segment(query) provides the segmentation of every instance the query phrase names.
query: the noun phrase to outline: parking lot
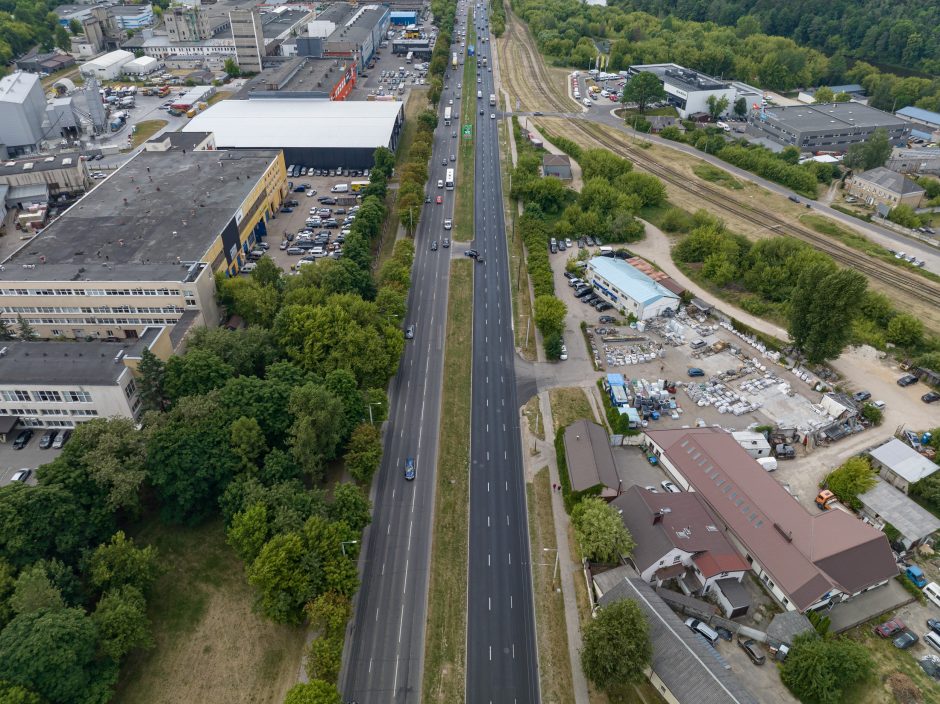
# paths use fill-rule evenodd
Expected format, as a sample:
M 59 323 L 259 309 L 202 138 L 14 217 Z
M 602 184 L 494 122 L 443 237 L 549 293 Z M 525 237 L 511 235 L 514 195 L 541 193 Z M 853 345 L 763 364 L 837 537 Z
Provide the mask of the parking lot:
M 377 50 L 369 68 L 365 70 L 365 75 L 360 74 L 356 87 L 350 94 L 349 100 L 367 100 L 370 95 L 393 95 L 400 100 L 406 99 L 408 91 L 414 87 L 428 87 L 427 59 L 414 57 L 411 63 L 407 63 L 405 55 L 396 55 L 392 53 L 392 40 L 385 40 Z M 427 35 L 436 36 L 437 30 L 430 22 L 428 12 L 419 17 L 418 28 Z M 389 30 L 397 37 L 401 32 L 401 27 Z M 398 90 L 402 83 L 404 84 L 402 92 Z M 419 64 L 425 67 L 419 69 Z M 433 49 L 433 40 L 430 47 Z
M 19 450 L 13 448 L 13 443 L 21 429 L 17 428 L 8 435 L 7 442 L 0 444 L 0 486 L 4 486 L 10 483 L 12 475 L 20 469 L 30 469 L 32 473 L 26 483 L 36 485 L 36 469 L 41 465 L 50 462 L 60 453 L 62 449 L 39 449 L 40 441 L 45 430 L 41 428 L 34 429 L 33 436 L 23 449 Z

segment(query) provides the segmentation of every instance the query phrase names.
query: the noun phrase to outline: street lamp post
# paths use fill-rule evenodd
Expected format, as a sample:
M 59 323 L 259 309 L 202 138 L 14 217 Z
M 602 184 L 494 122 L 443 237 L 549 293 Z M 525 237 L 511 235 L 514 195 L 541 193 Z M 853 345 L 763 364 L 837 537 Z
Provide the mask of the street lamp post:
M 383 404 L 380 402 L 375 402 L 373 403 L 369 403 L 368 406 L 370 421 L 370 425 L 374 425 L 372 409 L 373 406 L 380 406 Z
M 559 565 L 559 557 L 557 548 L 542 548 L 546 552 L 551 551 L 555 552 L 555 559 L 553 571 L 552 581 L 553 589 L 555 584 L 558 569 Z
M 351 540 L 349 541 L 342 541 L 341 543 L 341 547 L 343 554 L 344 557 L 348 556 L 347 555 L 345 548 L 346 544 L 354 545 L 352 544 L 357 544 L 360 542 L 357 540 Z

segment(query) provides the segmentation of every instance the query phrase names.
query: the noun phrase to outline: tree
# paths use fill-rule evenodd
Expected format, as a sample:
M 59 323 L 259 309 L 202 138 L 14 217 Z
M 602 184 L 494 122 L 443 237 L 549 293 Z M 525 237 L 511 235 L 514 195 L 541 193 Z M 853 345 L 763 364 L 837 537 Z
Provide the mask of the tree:
M 0 341 L 8 341 L 14 339 L 14 334 L 13 332 L 5 320 L 0 319 Z
M 264 433 L 256 419 L 242 416 L 231 424 L 231 442 L 233 450 L 240 460 L 242 468 L 247 471 L 252 471 L 258 469 L 258 462 L 267 452 L 267 445 Z
M 581 500 L 572 510 L 571 517 L 577 540 L 585 557 L 591 561 L 612 563 L 619 561 L 621 556 L 629 555 L 636 545 L 615 509 L 601 499 L 594 497 L 588 497 Z
M 353 531 L 360 533 L 371 521 L 371 503 L 360 487 L 352 483 L 341 483 L 333 489 L 333 500 L 327 507 L 328 517 L 335 521 L 344 521 Z
M 635 600 L 625 599 L 600 609 L 584 628 L 583 645 L 581 652 L 581 660 L 585 675 L 599 688 L 609 690 L 620 685 L 628 685 L 642 682 L 652 657 L 652 647 L 649 634 L 649 626 L 643 613 Z
M 560 334 L 564 331 L 567 308 L 564 302 L 554 296 L 542 295 L 535 298 L 534 305 L 534 321 L 538 329 L 545 335 Z
M 863 457 L 852 457 L 828 475 L 824 481 L 825 486 L 835 494 L 842 502 L 856 510 L 861 509 L 861 503 L 858 499 L 858 495 L 864 493 L 874 487 L 876 483 L 876 476 L 867 458 Z
M 727 109 L 729 104 L 729 100 L 727 96 L 716 97 L 715 95 L 710 95 L 707 100 L 707 109 L 710 116 L 713 121 L 717 121 Z
M 81 23 L 77 19 L 73 18 L 69 20 L 69 30 L 71 34 L 76 36 L 82 33 L 83 29 Z
M 748 109 L 747 100 L 743 96 L 736 99 L 734 103 L 733 110 L 736 117 L 741 118 L 746 117 Z
M 87 575 L 92 586 L 102 591 L 118 589 L 124 586 L 132 586 L 146 596 L 153 584 L 162 572 L 157 548 L 153 546 L 138 548 L 132 539 L 126 537 L 122 530 L 112 536 L 109 543 L 100 545 L 93 550 L 88 561 Z
M 851 102 L 851 95 L 846 92 L 838 92 L 833 97 L 833 102 L 841 103 L 844 102 Z
M 821 104 L 830 103 L 834 102 L 834 92 L 828 87 L 823 86 L 817 89 L 814 95 L 814 102 Z
M 342 661 L 343 641 L 342 637 L 321 635 L 310 643 L 307 650 L 306 673 L 311 680 L 335 681 L 338 679 Z
M 804 352 L 808 360 L 813 364 L 837 357 L 847 343 L 851 333 L 851 323 L 857 303 L 866 291 L 866 282 L 862 274 L 848 269 L 836 269 L 831 262 L 824 260 L 815 260 L 803 267 L 791 294 L 789 308 L 789 333 L 796 347 Z
M 0 680 L 0 700 L 5 704 L 43 704 L 41 698 L 36 694 L 21 686 Z
M 382 456 L 382 449 L 380 432 L 374 425 L 363 423 L 358 426 L 351 435 L 348 443 L 344 461 L 346 468 L 356 481 L 365 484 L 369 483 L 378 467 Z
M 309 383 L 294 390 L 288 409 L 295 419 L 290 431 L 292 452 L 299 465 L 314 478 L 321 478 L 325 462 L 334 458 L 341 439 L 341 425 L 339 421 L 344 415 L 343 403 L 321 385 Z
M 25 318 L 23 318 L 21 314 L 17 314 L 17 325 L 18 337 L 22 340 L 30 341 L 36 339 L 37 335 L 32 327 Z
M 900 313 L 891 319 L 887 327 L 887 340 L 902 347 L 910 349 L 917 348 L 923 342 L 924 326 L 921 320 L 907 313 Z
M 231 78 L 236 78 L 240 76 L 241 72 L 240 68 L 237 63 L 233 58 L 227 58 L 224 63 L 223 68 L 224 72 Z
M 309 603 L 304 607 L 304 611 L 312 627 L 329 637 L 343 636 L 351 611 L 351 604 L 348 597 L 330 592 L 325 592 Z
M 863 646 L 846 638 L 822 639 L 814 633 L 797 635 L 781 671 L 781 680 L 800 701 L 818 704 L 838 704 L 843 701 L 845 693 L 871 676 L 874 666 L 871 656 Z
M 362 421 L 366 413 L 362 395 L 359 389 L 355 375 L 349 369 L 334 369 L 327 374 L 324 380 L 324 387 L 336 398 L 341 402 L 343 409 L 343 416 L 334 420 L 338 425 L 341 441 L 345 441 L 349 437 L 356 425 Z
M 36 563 L 21 572 L 16 581 L 14 592 L 10 599 L 10 606 L 17 615 L 32 613 L 44 609 L 59 609 L 65 607 L 61 592 L 52 584 L 41 563 Z
M 124 586 L 116 590 L 108 592 L 99 600 L 91 618 L 98 631 L 101 648 L 113 661 L 118 662 L 133 649 L 153 647 L 154 641 L 151 632 L 151 625 L 146 613 L 146 600 L 139 590 L 132 586 Z
M 892 146 L 887 131 L 883 128 L 877 128 L 865 142 L 850 145 L 843 159 L 843 164 L 848 168 L 862 170 L 868 170 L 879 166 L 883 166 L 891 154 Z
M 880 425 L 883 420 L 883 411 L 876 406 L 870 403 L 866 403 L 861 410 L 861 414 L 863 418 L 873 425 Z
M 307 683 L 296 684 L 287 693 L 284 704 L 342 704 L 342 699 L 335 685 L 321 680 L 313 680 Z
M 69 33 L 63 26 L 57 24 L 54 31 L 54 40 L 55 46 L 66 52 L 71 49 L 71 41 Z
M 395 156 L 393 152 L 387 148 L 383 147 L 379 147 L 374 151 L 373 158 L 374 163 L 373 167 L 373 171 L 377 171 L 383 174 L 387 180 L 390 178 L 394 170 L 395 162 Z
M 164 362 L 151 352 L 148 347 L 144 347 L 137 370 L 137 380 L 138 394 L 141 401 L 143 411 L 163 410 L 166 398 L 164 390 L 165 368 Z
M 637 109 L 642 115 L 649 104 L 665 98 L 665 94 L 662 81 L 654 74 L 650 72 L 641 72 L 631 78 L 624 88 L 621 97 L 621 103 L 633 103 L 637 105 Z
M 265 544 L 247 572 L 248 580 L 258 591 L 258 606 L 267 617 L 279 623 L 299 623 L 301 607 L 317 595 L 308 565 L 308 555 L 302 535 L 295 533 L 282 533 L 275 536 Z
M 174 401 L 186 396 L 203 395 L 216 388 L 223 386 L 232 376 L 234 371 L 232 367 L 210 352 L 204 350 L 197 349 L 188 351 L 183 355 L 170 357 L 165 366 L 164 387 L 169 398 Z
M 227 531 L 227 538 L 229 543 L 245 564 L 251 564 L 258 556 L 271 535 L 267 508 L 264 503 L 259 502 L 235 514 Z
M 920 227 L 922 223 L 922 219 L 916 212 L 913 207 L 906 203 L 902 203 L 891 209 L 888 214 L 887 219 L 906 228 L 913 229 Z
M 283 283 L 283 276 L 281 270 L 271 257 L 264 257 L 256 263 L 255 267 L 250 274 L 250 278 L 263 287 L 269 287 L 279 291 Z
M 96 664 L 97 636 L 95 626 L 81 609 L 61 609 L 45 609 L 17 616 L 0 633 L 0 679 L 22 686 L 35 692 L 51 704 L 70 704 L 108 701 L 111 677 L 104 678 L 100 667 Z

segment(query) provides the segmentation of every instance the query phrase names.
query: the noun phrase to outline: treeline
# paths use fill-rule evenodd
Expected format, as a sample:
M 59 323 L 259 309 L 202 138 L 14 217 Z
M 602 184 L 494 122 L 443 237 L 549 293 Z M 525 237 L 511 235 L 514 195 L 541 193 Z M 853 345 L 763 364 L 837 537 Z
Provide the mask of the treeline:
M 851 270 L 839 268 L 830 257 L 793 238 L 775 237 L 752 243 L 744 237 L 728 232 L 721 222 L 701 211 L 692 216 L 673 209 L 665 216 L 663 230 L 690 232 L 672 249 L 673 258 L 695 277 L 702 279 L 753 315 L 774 317 L 785 322 L 795 345 L 813 364 L 837 357 L 847 344 L 867 343 L 883 349 L 890 342 L 912 355 L 925 356 L 938 351 L 938 340 L 925 337 L 924 326 L 918 318 L 896 310 L 884 294 L 869 290 L 864 275 Z
M 505 9 L 503 4 L 503 0 L 491 0 L 489 17 L 490 21 L 489 25 L 493 35 L 497 38 L 501 37 L 505 31 L 506 21 Z
M 128 419 L 98 419 L 79 426 L 59 457 L 38 469 L 36 487 L 18 483 L 0 488 L 0 700 L 40 704 L 96 704 L 110 700 L 122 660 L 131 651 L 153 645 L 145 603 L 162 566 L 154 548 L 137 546 L 120 530 L 155 512 L 163 522 L 193 524 L 222 515 L 229 543 L 242 559 L 260 611 L 277 622 L 296 623 L 308 618 L 322 633 L 307 652 L 311 687 L 333 697 L 351 598 L 358 585 L 356 566 L 357 542 L 371 515 L 366 492 L 356 484 L 337 485 L 328 501 L 321 487 L 327 465 L 341 456 L 357 481 L 368 483 L 382 458 L 379 434 L 367 419 L 369 406 L 380 423 L 387 406 L 384 387 L 396 368 L 404 344 L 399 324 L 404 314 L 414 245 L 404 240 L 372 281 L 370 252 L 384 219 L 384 181 L 392 170 L 386 154 L 377 156 L 374 181 L 346 241 L 344 258 L 303 267 L 297 276 L 286 276 L 266 257 L 249 276 L 220 280 L 220 299 L 249 323 L 245 330 L 200 329 L 189 338 L 186 353 L 162 362 L 146 351 L 140 365 L 139 389 L 146 411 L 139 429 Z
M 631 64 L 674 62 L 718 77 L 740 79 L 771 90 L 789 90 L 801 87 L 859 82 L 867 89 L 872 106 L 889 111 L 911 105 L 940 111 L 940 78 L 900 77 L 859 60 L 853 63 L 839 40 L 839 31 L 825 34 L 835 43 L 821 47 L 832 54 L 828 56 L 820 50 L 798 44 L 801 35 L 787 32 L 775 37 L 775 29 L 762 24 L 752 16 L 743 17 L 731 26 L 722 26 L 709 21 L 683 20 L 671 15 L 662 18 L 632 9 L 641 5 L 636 2 L 606 6 L 587 5 L 577 0 L 515 0 L 512 7 L 526 20 L 542 52 L 555 64 L 587 69 L 597 56 L 596 41 L 610 41 L 609 71 L 625 70 Z M 881 42 L 919 42 L 921 38 L 938 33 L 935 23 L 917 25 L 917 31 L 898 36 L 881 32 L 882 7 L 878 12 L 866 11 L 872 23 L 878 21 L 871 37 Z M 795 4 L 788 3 L 766 4 L 767 8 L 817 24 L 820 9 L 796 11 L 794 7 L 808 4 L 803 0 Z M 676 10 L 677 14 L 700 20 L 721 18 L 721 2 L 707 13 Z M 940 44 L 931 41 L 927 50 L 940 56 Z M 880 49 L 868 54 L 873 60 L 886 61 Z M 909 0 L 896 7 L 913 6 Z M 867 0 L 862 6 L 870 6 L 874 0 Z M 652 10 L 659 12 L 659 2 Z
M 452 41 L 455 22 L 456 0 L 432 0 L 431 5 L 433 16 L 433 24 L 438 27 L 439 32 L 429 63 L 429 100 L 436 107 L 439 102 L 443 88 L 443 80 L 451 58 L 449 52 Z
M 771 34 L 790 37 L 802 44 L 844 57 L 852 57 L 923 70 L 932 73 L 940 73 L 940 8 L 936 4 L 902 0 L 886 4 L 877 0 L 837 0 L 823 4 L 810 0 L 797 0 L 786 3 L 768 3 L 757 0 L 721 0 L 717 2 L 702 0 L 628 0 L 627 6 L 661 16 L 672 15 L 690 20 L 716 22 L 725 26 L 748 27 Z
M 52 10 L 61 3 L 55 2 L 45 2 L 41 0 L 3 0 L 0 4 L 0 62 L 6 64 L 37 46 L 44 51 L 49 51 L 56 46 L 68 52 L 71 48 L 68 30 L 60 25 L 58 17 Z
M 410 148 L 407 161 L 399 168 L 398 216 L 401 226 L 405 228 L 409 235 L 413 235 L 418 224 L 426 197 L 425 189 L 429 176 L 429 162 L 433 147 L 434 132 L 438 123 L 438 117 L 435 112 L 427 110 L 419 114 L 416 120 L 417 126 L 415 137 Z

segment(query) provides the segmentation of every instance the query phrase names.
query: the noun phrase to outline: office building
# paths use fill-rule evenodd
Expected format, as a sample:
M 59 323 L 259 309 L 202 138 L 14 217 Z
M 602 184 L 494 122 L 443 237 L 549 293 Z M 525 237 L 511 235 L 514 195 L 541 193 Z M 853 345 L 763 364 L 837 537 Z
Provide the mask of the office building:
M 709 112 L 708 101 L 711 96 L 717 99 L 726 98 L 728 102 L 723 114 L 728 114 L 732 109 L 738 93 L 738 88 L 729 81 L 718 80 L 694 70 L 685 68 L 676 64 L 649 64 L 630 66 L 628 73 L 630 77 L 641 72 L 653 73 L 661 79 L 667 102 L 675 107 L 680 116 L 684 119 L 692 115 Z
M 749 119 L 772 140 L 784 146 L 795 146 L 802 151 L 815 151 L 843 153 L 853 144 L 864 142 L 878 129 L 885 129 L 891 143 L 897 145 L 905 143 L 911 132 L 911 125 L 904 120 L 871 107 L 853 102 L 840 103 L 771 107 L 751 112 Z
M 40 143 L 44 136 L 42 125 L 45 117 L 46 103 L 39 76 L 31 73 L 16 72 L 0 79 L 0 144 L 4 145 L 7 153 L 11 155 L 31 153 L 40 150 Z
M 190 326 L 219 324 L 214 278 L 216 273 L 237 274 L 255 242 L 267 232 L 267 221 L 275 215 L 286 193 L 286 171 L 282 155 L 278 150 L 194 151 L 193 146 L 207 143 L 206 135 L 172 134 L 153 142 L 77 202 L 40 234 L 24 243 L 4 261 L 0 277 L 0 308 L 5 322 L 13 328 L 20 314 L 42 338 L 135 338 L 151 325 L 173 326 L 174 348 Z
M 677 313 L 680 297 L 649 276 L 627 262 L 617 258 L 600 256 L 590 259 L 585 271 L 589 282 L 601 295 L 619 311 L 627 315 L 633 315 L 639 320 Z

